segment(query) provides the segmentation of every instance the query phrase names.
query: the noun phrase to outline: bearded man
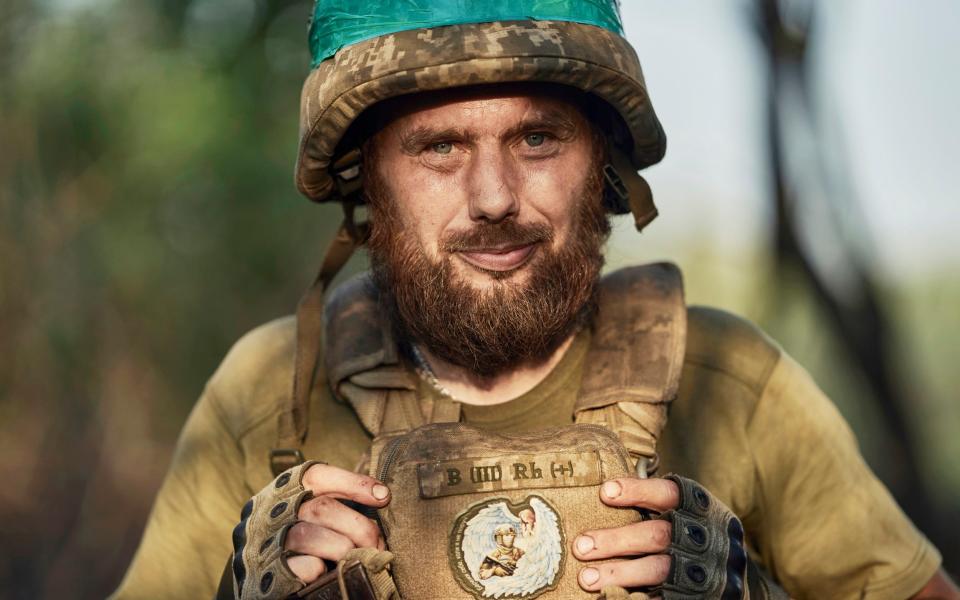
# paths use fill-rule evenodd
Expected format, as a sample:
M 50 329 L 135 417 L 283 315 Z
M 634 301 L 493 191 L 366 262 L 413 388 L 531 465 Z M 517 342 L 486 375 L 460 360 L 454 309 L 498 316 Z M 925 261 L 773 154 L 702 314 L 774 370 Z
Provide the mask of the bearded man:
M 590 421 L 589 414 L 621 437 L 641 476 L 608 479 L 595 492 L 604 505 L 666 516 L 611 528 L 587 528 L 569 539 L 567 569 L 585 597 L 625 597 L 629 590 L 652 589 L 664 598 L 784 597 L 781 588 L 796 598 L 960 598 L 940 568 L 940 554 L 916 530 L 866 466 L 844 421 L 803 370 L 751 324 L 717 310 L 683 307 L 676 269 L 665 264 L 625 271 L 599 283 L 610 213 L 633 212 L 639 229 L 655 216 L 648 190 L 635 171 L 661 160 L 666 140 L 650 104 L 636 57 L 621 36 L 616 1 L 594 3 L 542 3 L 515 14 L 491 15 L 485 2 L 459 2 L 455 20 L 440 7 L 408 15 L 409 2 L 386 2 L 384 24 L 370 16 L 351 18 L 339 3 L 318 2 L 310 35 L 317 65 L 304 87 L 298 186 L 309 198 L 344 202 L 347 217 L 315 285 L 293 318 L 268 323 L 240 340 L 213 376 L 185 427 L 141 546 L 116 598 L 212 597 L 226 556 L 231 555 L 220 593 L 241 598 L 282 598 L 321 578 L 358 549 L 370 549 L 382 575 L 389 541 L 367 509 L 385 509 L 398 493 L 367 472 L 382 458 L 384 436 L 430 423 L 458 421 L 497 433 L 526 432 Z M 328 299 L 321 343 L 322 291 L 354 246 L 367 243 L 372 272 L 341 287 Z M 680 312 L 646 321 L 635 319 L 672 299 L 681 298 Z M 369 224 L 354 223 L 353 208 L 363 201 L 369 209 Z M 640 402 L 621 394 L 652 389 Z M 642 478 L 657 469 L 681 476 Z M 634 386 L 608 386 L 616 378 Z

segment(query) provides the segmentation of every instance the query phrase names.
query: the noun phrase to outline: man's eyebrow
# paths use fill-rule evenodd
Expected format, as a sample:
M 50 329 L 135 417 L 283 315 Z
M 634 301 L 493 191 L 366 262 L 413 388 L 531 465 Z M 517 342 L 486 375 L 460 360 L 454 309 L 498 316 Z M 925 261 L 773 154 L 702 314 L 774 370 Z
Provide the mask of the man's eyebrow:
M 501 135 L 501 139 L 510 139 L 524 132 L 542 130 L 550 132 L 562 140 L 572 139 L 577 133 L 577 122 L 563 111 L 547 109 L 535 112 L 508 129 Z M 402 151 L 411 155 L 419 153 L 423 148 L 431 143 L 447 140 L 462 140 L 469 141 L 474 140 L 474 136 L 462 128 L 454 127 L 439 129 L 425 125 L 419 125 L 407 131 L 402 131 L 398 135 Z
M 502 136 L 503 139 L 508 139 L 516 136 L 524 132 L 543 130 L 552 133 L 562 140 L 572 139 L 577 134 L 577 123 L 562 111 L 549 109 L 534 113 L 506 131 Z
M 454 139 L 471 139 L 468 133 L 462 129 L 454 127 L 443 129 L 438 129 L 430 127 L 426 125 L 420 125 L 408 131 L 400 132 L 399 135 L 401 148 L 405 153 L 413 154 L 419 153 L 426 145 L 439 141 Z

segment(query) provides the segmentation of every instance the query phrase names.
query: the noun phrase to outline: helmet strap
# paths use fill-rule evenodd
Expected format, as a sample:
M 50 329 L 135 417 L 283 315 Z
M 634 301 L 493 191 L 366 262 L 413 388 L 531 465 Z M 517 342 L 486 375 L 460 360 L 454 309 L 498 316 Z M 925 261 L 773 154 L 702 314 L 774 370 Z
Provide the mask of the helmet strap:
M 322 341 L 324 300 L 326 291 L 337 274 L 350 258 L 356 248 L 363 244 L 369 234 L 368 222 L 358 223 L 354 221 L 355 202 L 345 198 L 343 202 L 344 219 L 326 251 L 319 271 L 313 283 L 300 300 L 296 313 L 296 346 L 292 392 L 287 398 L 278 417 L 278 440 L 270 455 L 271 468 L 275 475 L 305 461 L 301 448 L 307 434 L 310 395 L 314 385 Z
M 615 146 L 611 151 L 611 162 L 603 166 L 603 173 L 606 184 L 605 189 L 605 201 L 612 212 L 619 214 L 632 213 L 637 231 L 641 231 L 653 220 L 657 217 L 658 211 L 654 203 L 652 191 L 648 183 L 637 171 L 633 166 L 628 156 Z

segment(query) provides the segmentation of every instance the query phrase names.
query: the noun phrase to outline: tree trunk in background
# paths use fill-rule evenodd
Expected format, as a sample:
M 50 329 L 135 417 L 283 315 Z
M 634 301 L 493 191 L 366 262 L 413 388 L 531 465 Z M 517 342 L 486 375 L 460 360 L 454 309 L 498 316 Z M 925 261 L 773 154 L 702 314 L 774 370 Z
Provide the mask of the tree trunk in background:
M 920 462 L 909 426 L 907 400 L 892 368 L 893 333 L 871 273 L 846 239 L 839 235 L 829 241 L 841 249 L 849 270 L 849 280 L 844 283 L 854 292 L 840 297 L 827 283 L 801 242 L 798 212 L 805 203 L 797 200 L 810 197 L 806 185 L 790 185 L 797 180 L 788 169 L 793 139 L 784 131 L 786 122 L 809 128 L 820 163 L 805 171 L 804 179 L 825 177 L 823 166 L 825 141 L 812 113 L 809 81 L 808 52 L 814 2 L 805 6 L 808 10 L 802 23 L 787 22 L 784 5 L 776 0 L 756 0 L 756 26 L 766 61 L 766 125 L 775 219 L 775 276 L 778 290 L 792 273 L 798 273 L 809 286 L 831 332 L 841 348 L 863 375 L 889 438 L 884 440 L 885 458 L 891 464 L 886 483 L 902 507 L 944 554 L 956 555 L 957 543 L 947 530 L 937 526 L 946 515 L 938 515 L 920 475 Z M 851 185 L 843 185 L 846 194 L 835 194 L 827 200 L 837 206 L 853 202 Z M 830 236 L 837 228 L 823 226 L 816 229 L 817 236 Z M 849 178 L 849 170 L 842 165 L 836 171 Z

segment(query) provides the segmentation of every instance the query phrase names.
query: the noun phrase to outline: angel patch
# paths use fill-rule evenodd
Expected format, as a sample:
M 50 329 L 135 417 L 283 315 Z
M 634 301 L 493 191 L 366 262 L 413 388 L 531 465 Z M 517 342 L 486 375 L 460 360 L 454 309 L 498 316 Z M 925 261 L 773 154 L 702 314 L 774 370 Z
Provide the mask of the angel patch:
M 494 498 L 472 505 L 456 518 L 451 532 L 449 556 L 452 570 L 459 584 L 478 599 L 528 600 L 556 587 L 561 573 L 565 555 L 565 544 L 559 517 L 555 509 L 541 496 L 531 495 L 516 505 L 505 498 Z

